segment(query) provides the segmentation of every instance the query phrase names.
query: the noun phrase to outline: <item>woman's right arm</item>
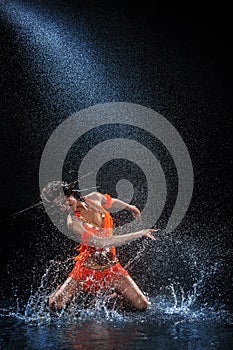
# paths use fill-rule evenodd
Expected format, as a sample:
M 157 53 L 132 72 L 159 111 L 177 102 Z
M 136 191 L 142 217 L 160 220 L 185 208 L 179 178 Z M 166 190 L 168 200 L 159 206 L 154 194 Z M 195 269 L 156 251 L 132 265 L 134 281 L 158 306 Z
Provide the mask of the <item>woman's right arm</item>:
M 126 234 L 122 235 L 111 236 L 106 238 L 100 238 L 94 235 L 93 235 L 89 238 L 88 245 L 92 245 L 96 247 L 101 248 L 116 247 L 124 245 L 130 242 L 142 237 L 146 237 L 152 240 L 155 240 L 154 235 L 153 237 L 152 233 L 157 231 L 158 230 L 150 229 L 145 229 L 143 230 Z
M 111 236 L 106 238 L 99 237 L 93 234 L 89 236 L 87 244 L 94 247 L 99 248 L 117 247 L 128 243 L 132 241 L 142 237 L 146 237 L 152 240 L 155 240 L 154 236 L 151 234 L 157 231 L 158 230 L 153 229 L 145 229 L 143 230 L 122 235 Z M 67 225 L 69 230 L 74 232 L 80 242 L 82 241 L 82 236 L 85 230 L 83 226 L 82 222 L 75 217 L 69 215 L 67 219 Z

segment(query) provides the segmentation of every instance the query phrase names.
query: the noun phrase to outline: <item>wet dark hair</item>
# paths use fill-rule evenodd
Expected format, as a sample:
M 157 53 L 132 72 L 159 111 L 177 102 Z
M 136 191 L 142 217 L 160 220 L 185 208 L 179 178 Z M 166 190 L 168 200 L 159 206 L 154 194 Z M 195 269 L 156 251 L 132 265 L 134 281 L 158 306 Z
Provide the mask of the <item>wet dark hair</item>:
M 52 181 L 47 184 L 42 191 L 41 196 L 41 198 L 47 202 L 52 202 L 57 198 L 61 200 L 62 200 L 64 196 L 68 196 L 73 195 L 77 200 L 85 202 L 85 200 L 82 195 L 80 190 L 77 187 L 79 182 L 75 181 L 70 183 L 68 183 L 61 181 Z
M 68 184 L 66 183 L 62 183 L 62 186 L 65 196 L 68 196 L 73 195 L 77 200 L 85 202 L 85 201 L 82 195 L 80 190 L 76 188 L 77 186 L 77 181 L 75 181 Z

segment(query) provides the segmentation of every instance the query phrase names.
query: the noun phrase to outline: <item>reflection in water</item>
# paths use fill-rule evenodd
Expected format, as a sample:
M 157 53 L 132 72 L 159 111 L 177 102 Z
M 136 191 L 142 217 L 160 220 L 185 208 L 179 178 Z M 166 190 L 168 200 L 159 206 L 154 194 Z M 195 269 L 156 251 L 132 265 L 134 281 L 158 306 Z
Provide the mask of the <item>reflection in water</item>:
M 63 330 L 62 335 L 65 339 L 69 340 L 69 345 L 71 349 L 108 349 L 110 350 L 119 348 L 120 343 L 121 344 L 128 347 L 133 344 L 135 340 L 138 336 L 136 329 L 131 327 L 127 327 L 124 331 L 122 328 L 116 328 L 104 322 L 100 323 L 95 323 L 79 325 L 75 324 L 72 325 L 68 328 Z
M 204 310 L 200 313 L 199 318 L 193 319 L 192 311 L 184 316 L 180 314 L 167 315 L 161 311 L 157 311 L 160 304 L 153 300 L 151 309 L 145 313 L 129 313 L 122 319 L 117 318 L 109 320 L 104 317 L 102 318 L 93 319 L 93 315 L 84 321 L 79 319 L 52 318 L 50 323 L 45 322 L 41 324 L 35 323 L 25 323 L 20 319 L 9 314 L 0 319 L 0 347 L 3 349 L 13 349 L 17 348 L 30 349 L 93 349 L 97 350 L 108 349 L 132 349 L 137 350 L 142 349 L 207 350 L 231 350 L 233 331 L 228 322 L 228 328 L 225 323 L 230 321 L 230 315 L 223 311 L 219 312 L 211 310 Z

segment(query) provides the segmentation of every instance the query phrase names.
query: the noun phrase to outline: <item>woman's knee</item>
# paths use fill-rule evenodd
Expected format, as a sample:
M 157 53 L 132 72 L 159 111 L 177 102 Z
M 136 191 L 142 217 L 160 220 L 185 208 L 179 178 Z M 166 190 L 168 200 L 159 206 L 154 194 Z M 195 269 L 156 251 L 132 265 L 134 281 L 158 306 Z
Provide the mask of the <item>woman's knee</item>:
M 134 306 L 139 310 L 143 310 L 142 311 L 146 310 L 149 305 L 149 304 L 148 300 L 144 297 L 138 297 L 137 301 Z
M 64 301 L 58 296 L 53 296 L 49 297 L 49 306 L 51 309 L 55 309 L 60 310 L 63 308 L 64 308 L 65 304 L 64 306 Z

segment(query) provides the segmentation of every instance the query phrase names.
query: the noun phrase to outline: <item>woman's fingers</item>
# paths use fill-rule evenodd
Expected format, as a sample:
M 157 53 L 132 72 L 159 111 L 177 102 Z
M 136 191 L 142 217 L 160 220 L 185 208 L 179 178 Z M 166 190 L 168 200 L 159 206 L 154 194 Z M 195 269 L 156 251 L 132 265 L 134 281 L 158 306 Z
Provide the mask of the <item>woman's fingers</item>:
M 151 239 L 151 240 L 155 240 L 155 237 L 150 233 L 149 232 L 147 237 Z
M 146 231 L 145 229 L 144 237 L 150 238 L 151 240 L 155 240 L 155 238 L 152 233 L 155 232 L 159 231 L 155 229 L 147 229 Z
M 131 210 L 133 217 L 136 217 L 134 218 L 139 219 L 141 216 L 140 210 L 135 206 L 133 206 L 132 205 Z

